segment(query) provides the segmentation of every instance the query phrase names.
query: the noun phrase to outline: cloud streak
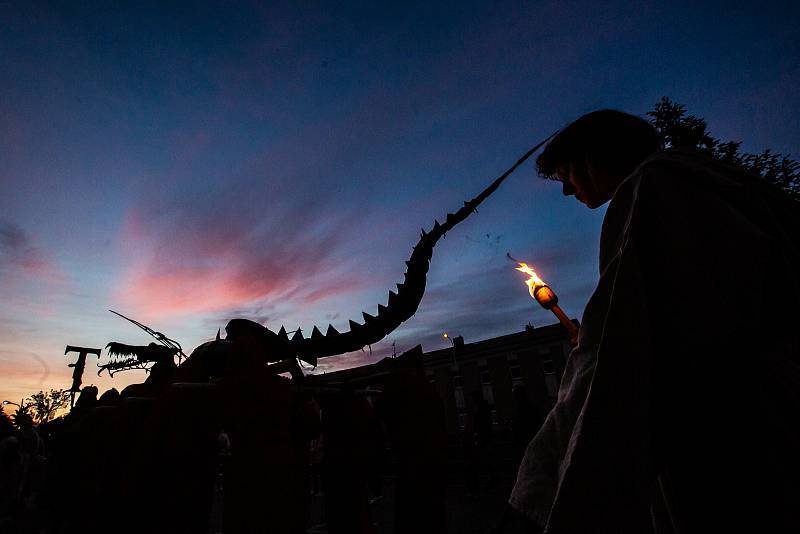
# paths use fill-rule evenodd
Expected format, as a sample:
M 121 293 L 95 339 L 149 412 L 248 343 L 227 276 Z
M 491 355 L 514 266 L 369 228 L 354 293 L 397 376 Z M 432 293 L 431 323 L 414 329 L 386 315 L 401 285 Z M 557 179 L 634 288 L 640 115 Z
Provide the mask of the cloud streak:
M 64 281 L 64 275 L 58 271 L 49 259 L 35 243 L 28 233 L 16 224 L 6 220 L 0 220 L 0 272 L 7 281 L 23 277 L 51 283 L 58 283 Z
M 243 308 L 256 310 L 277 301 L 307 306 L 358 287 L 365 282 L 362 276 L 356 276 L 348 267 L 351 261 L 345 251 L 354 236 L 353 227 L 358 222 L 351 209 L 336 205 L 326 197 L 326 189 L 320 186 L 315 173 L 291 172 L 297 179 L 280 181 L 274 177 L 278 172 L 266 164 L 248 169 L 244 176 L 229 178 L 212 191 L 188 187 L 156 203 L 141 201 L 129 210 L 119 241 L 128 266 L 119 283 L 118 296 L 122 303 L 144 317 L 159 317 L 198 313 L 233 311 Z
M 4 396 L 12 392 L 17 395 L 21 392 L 42 388 L 47 384 L 51 374 L 51 369 L 47 362 L 35 352 L 27 351 L 11 351 L 0 347 L 0 374 L 3 378 L 2 386 Z
M 290 215 L 276 220 L 266 228 L 229 233 L 232 220 L 221 218 L 197 219 L 185 225 L 151 226 L 147 235 L 155 242 L 153 249 L 142 251 L 144 258 L 136 259 L 122 281 L 121 299 L 144 316 L 157 316 L 229 310 L 272 299 L 290 301 L 300 305 L 308 305 L 353 288 L 359 282 L 330 262 L 346 241 L 347 225 L 342 220 L 311 221 L 299 216 Z

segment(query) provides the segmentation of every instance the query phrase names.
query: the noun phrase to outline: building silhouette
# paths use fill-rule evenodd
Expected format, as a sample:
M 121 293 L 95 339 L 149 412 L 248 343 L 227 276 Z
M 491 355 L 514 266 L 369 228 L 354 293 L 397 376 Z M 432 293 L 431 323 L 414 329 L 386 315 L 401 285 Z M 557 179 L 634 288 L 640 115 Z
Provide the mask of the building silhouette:
M 502 428 L 517 417 L 517 402 L 514 397 L 514 386 L 524 386 L 524 393 L 538 418 L 543 419 L 552 407 L 556 399 L 560 379 L 570 347 L 566 330 L 559 323 L 537 328 L 527 326 L 524 331 L 469 343 L 459 336 L 451 338 L 452 346 L 423 354 L 423 365 L 429 381 L 435 385 L 442 400 L 446 415 L 448 433 L 456 434 L 463 429 L 470 408 L 469 400 L 478 390 L 491 407 L 494 425 Z
M 539 327 L 526 326 L 523 331 L 469 343 L 460 336 L 450 338 L 451 347 L 423 353 L 419 346 L 403 355 L 421 362 L 425 375 L 438 393 L 445 413 L 447 433 L 457 442 L 456 436 L 464 429 L 476 391 L 488 402 L 492 414 L 493 426 L 500 431 L 509 430 L 509 424 L 523 416 L 542 422 L 555 402 L 566 359 L 571 349 L 566 331 L 560 323 Z M 308 385 L 353 388 L 366 387 L 381 391 L 384 374 L 393 372 L 392 358 L 385 358 L 373 364 L 306 377 Z M 528 414 L 519 414 L 519 407 L 524 404 Z M 520 403 L 520 392 L 526 398 Z

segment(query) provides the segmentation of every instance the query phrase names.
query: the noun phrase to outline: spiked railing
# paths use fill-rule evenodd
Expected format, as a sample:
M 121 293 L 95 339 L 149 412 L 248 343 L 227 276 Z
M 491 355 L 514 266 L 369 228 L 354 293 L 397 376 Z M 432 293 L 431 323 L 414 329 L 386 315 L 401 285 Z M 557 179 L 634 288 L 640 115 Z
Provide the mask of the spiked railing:
M 299 328 L 290 339 L 283 325 L 277 335 L 289 344 L 291 352 L 304 361 L 314 363 L 320 358 L 351 352 L 380 341 L 415 313 L 424 295 L 427 275 L 434 247 L 439 240 L 456 225 L 466 219 L 484 200 L 490 196 L 513 171 L 556 134 L 554 133 L 522 156 L 516 163 L 473 199 L 465 202 L 463 206 L 454 213 L 447 214 L 444 222 L 435 221 L 432 228 L 427 232 L 423 229 L 418 243 L 414 246 L 410 259 L 406 262 L 407 268 L 404 282 L 397 284 L 397 292 L 389 291 L 387 306 L 378 304 L 376 316 L 363 312 L 363 324 L 349 320 L 350 331 L 340 333 L 330 324 L 324 335 L 318 327 L 314 326 L 309 337 L 305 338 Z

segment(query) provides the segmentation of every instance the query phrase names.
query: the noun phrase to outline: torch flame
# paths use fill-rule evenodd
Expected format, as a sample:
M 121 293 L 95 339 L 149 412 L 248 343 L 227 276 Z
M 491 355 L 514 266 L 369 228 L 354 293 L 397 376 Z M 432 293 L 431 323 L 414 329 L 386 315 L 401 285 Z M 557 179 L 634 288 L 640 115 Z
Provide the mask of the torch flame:
M 552 311 L 567 330 L 569 336 L 570 344 L 574 346 L 577 344 L 578 328 L 569 318 L 558 305 L 558 298 L 554 291 L 541 280 L 534 270 L 525 263 L 517 261 L 507 253 L 508 258 L 518 263 L 517 270 L 530 276 L 526 281 L 531 297 L 535 299 L 544 309 Z
M 536 298 L 535 295 L 536 290 L 541 287 L 546 285 L 539 277 L 533 269 L 525 263 L 521 262 L 518 262 L 519 266 L 515 269 L 528 275 L 529 275 L 529 279 L 525 281 L 528 286 L 531 297 Z

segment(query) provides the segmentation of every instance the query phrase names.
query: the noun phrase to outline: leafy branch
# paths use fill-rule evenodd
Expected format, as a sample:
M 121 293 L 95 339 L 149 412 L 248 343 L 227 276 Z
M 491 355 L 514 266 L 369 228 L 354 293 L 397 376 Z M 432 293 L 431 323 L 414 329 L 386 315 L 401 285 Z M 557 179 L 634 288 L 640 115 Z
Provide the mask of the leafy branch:
M 780 188 L 791 198 L 800 201 L 800 163 L 789 156 L 766 149 L 758 155 L 740 151 L 741 141 L 730 141 L 724 142 L 712 136 L 705 119 L 687 113 L 685 105 L 674 102 L 667 97 L 663 97 L 648 114 L 651 122 L 663 137 L 666 147 L 691 147 L 708 153 L 716 158 L 749 171 Z

